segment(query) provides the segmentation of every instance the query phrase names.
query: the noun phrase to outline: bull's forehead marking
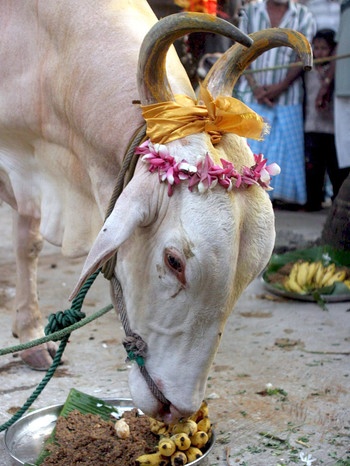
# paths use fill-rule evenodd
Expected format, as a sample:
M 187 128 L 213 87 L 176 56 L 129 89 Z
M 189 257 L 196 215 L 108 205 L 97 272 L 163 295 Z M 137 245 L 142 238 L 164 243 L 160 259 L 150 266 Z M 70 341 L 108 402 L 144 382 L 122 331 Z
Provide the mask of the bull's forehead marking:
M 136 154 L 142 155 L 142 161 L 149 164 L 149 171 L 158 173 L 160 182 L 168 182 L 168 196 L 173 195 L 173 187 L 183 181 L 187 181 L 190 192 L 196 187 L 201 194 L 218 185 L 230 192 L 233 188 L 247 188 L 252 185 L 256 185 L 260 186 L 266 190 L 273 190 L 270 186 L 271 177 L 280 173 L 280 167 L 275 163 L 268 165 L 262 154 L 254 154 L 255 164 L 250 167 L 243 166 L 241 173 L 237 171 L 232 163 L 224 159 L 220 159 L 222 166 L 215 164 L 209 153 L 198 157 L 196 165 L 190 164 L 185 160 L 177 161 L 170 154 L 166 145 L 158 144 L 153 144 L 149 139 L 136 149 Z

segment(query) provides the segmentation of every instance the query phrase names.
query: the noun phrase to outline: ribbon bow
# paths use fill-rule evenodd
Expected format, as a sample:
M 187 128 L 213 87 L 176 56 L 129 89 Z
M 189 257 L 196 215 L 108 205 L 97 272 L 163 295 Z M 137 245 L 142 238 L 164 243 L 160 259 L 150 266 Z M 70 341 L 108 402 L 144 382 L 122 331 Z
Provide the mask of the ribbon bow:
M 219 143 L 223 133 L 233 133 L 243 137 L 261 140 L 268 131 L 268 127 L 261 116 L 260 116 L 239 100 L 232 97 L 226 97 L 220 96 L 214 99 L 206 88 L 201 87 L 201 96 L 203 103 L 198 104 L 188 96 L 182 95 L 175 95 L 175 101 L 164 102 L 141 106 L 143 116 L 147 124 L 147 135 L 153 142 L 163 144 L 193 134 L 204 132 L 209 134 L 214 145 Z

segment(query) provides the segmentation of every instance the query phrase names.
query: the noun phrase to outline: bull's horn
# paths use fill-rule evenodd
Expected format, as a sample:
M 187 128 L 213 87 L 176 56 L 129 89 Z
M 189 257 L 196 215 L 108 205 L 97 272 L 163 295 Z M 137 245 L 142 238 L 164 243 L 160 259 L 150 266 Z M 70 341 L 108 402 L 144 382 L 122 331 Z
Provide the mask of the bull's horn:
M 312 65 L 312 52 L 310 44 L 304 35 L 294 30 L 281 28 L 270 28 L 253 33 L 249 35 L 253 40 L 253 45 L 249 48 L 244 48 L 239 44 L 235 44 L 221 56 L 219 60 L 215 63 L 207 75 L 203 83 L 215 98 L 220 95 L 231 96 L 235 85 L 237 81 L 245 69 L 257 58 L 264 52 L 276 47 L 285 46 L 292 48 L 297 52 L 303 64 L 305 70 L 311 69 Z
M 167 16 L 157 22 L 146 35 L 140 50 L 137 77 L 140 98 L 142 104 L 147 104 L 175 100 L 168 81 L 166 73 L 166 56 L 169 48 L 175 40 L 189 33 L 196 32 L 209 32 L 222 35 L 230 38 L 248 47 L 252 44 L 252 39 L 230 23 L 226 21 L 211 15 L 202 13 L 180 13 Z

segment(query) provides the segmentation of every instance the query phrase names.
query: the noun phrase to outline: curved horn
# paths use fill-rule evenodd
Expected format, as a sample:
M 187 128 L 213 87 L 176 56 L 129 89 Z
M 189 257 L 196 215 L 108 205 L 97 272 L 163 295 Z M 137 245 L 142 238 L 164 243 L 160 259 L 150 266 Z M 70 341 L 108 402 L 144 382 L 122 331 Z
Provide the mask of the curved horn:
M 253 33 L 249 35 L 254 41 L 252 46 L 248 49 L 244 48 L 239 44 L 235 44 L 228 50 L 223 55 L 213 66 L 207 75 L 203 83 L 208 89 L 214 97 L 221 95 L 231 96 L 235 85 L 237 81 L 245 69 L 257 58 L 264 52 L 276 47 L 285 46 L 292 48 L 298 53 L 306 71 L 312 68 L 312 52 L 310 44 L 304 35 L 294 30 L 283 28 L 270 28 Z
M 252 44 L 252 39 L 230 23 L 226 21 L 211 15 L 202 13 L 179 13 L 165 17 L 157 22 L 146 35 L 142 44 L 139 55 L 137 78 L 138 87 L 141 101 L 142 104 L 149 104 L 157 102 L 170 101 L 174 99 L 166 74 L 166 56 L 169 48 L 175 40 L 189 33 L 196 32 L 209 32 L 222 35 L 230 38 L 248 47 Z

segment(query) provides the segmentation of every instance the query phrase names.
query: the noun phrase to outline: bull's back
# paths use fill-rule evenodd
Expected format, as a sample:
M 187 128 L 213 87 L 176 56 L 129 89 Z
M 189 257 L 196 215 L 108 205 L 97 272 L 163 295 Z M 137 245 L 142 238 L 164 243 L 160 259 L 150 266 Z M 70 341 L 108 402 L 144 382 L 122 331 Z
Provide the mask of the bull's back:
M 146 2 L 117 0 L 95 2 L 79 0 L 54 1 L 23 1 L 20 7 L 10 0 L 2 3 L 0 14 L 0 26 L 2 33 L 2 45 L 0 55 L 0 197 L 24 215 L 42 217 L 42 231 L 45 237 L 56 244 L 66 243 L 65 252 L 75 254 L 74 250 L 79 244 L 79 252 L 89 247 L 103 218 L 125 149 L 134 132 L 142 123 L 139 107 L 132 102 L 138 99 L 136 84 L 136 72 L 139 49 L 144 36 L 157 19 Z M 78 209 L 86 214 L 81 219 L 85 233 L 82 238 L 72 225 Z

